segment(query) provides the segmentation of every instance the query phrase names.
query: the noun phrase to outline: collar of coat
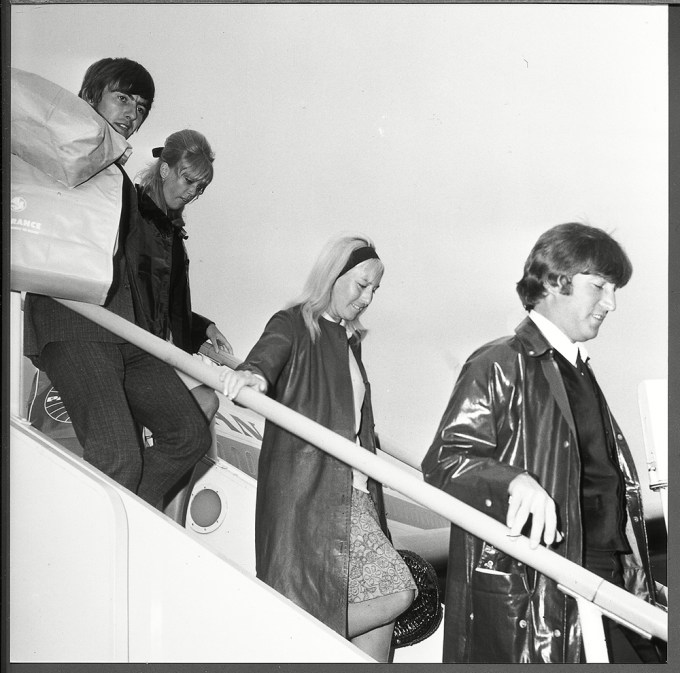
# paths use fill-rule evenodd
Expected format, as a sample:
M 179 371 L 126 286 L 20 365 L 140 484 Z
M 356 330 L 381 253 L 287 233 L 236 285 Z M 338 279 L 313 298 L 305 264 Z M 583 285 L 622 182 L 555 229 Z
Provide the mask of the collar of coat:
M 523 345 L 527 354 L 531 357 L 540 358 L 553 348 L 533 321 L 527 316 L 518 326 L 515 330 L 518 339 Z
M 151 220 L 162 233 L 168 235 L 174 231 L 183 239 L 187 239 L 188 236 L 184 228 L 184 222 L 182 216 L 172 219 L 162 211 L 150 196 L 144 191 L 140 185 L 136 185 L 138 197 L 138 208 L 140 213 L 145 220 Z
M 518 339 L 524 348 L 527 356 L 539 359 L 542 370 L 549 384 L 551 392 L 573 434 L 577 435 L 575 423 L 562 377 L 556 363 L 552 357 L 544 358 L 546 354 L 552 354 L 553 348 L 536 325 L 530 318 L 526 317 L 515 330 Z

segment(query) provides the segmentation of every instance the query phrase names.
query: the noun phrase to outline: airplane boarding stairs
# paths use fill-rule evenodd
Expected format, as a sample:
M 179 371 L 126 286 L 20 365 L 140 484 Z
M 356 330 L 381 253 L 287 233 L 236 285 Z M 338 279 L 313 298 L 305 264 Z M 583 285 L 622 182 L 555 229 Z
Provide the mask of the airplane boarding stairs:
M 370 662 L 362 652 L 243 569 L 248 559 L 241 557 L 239 563 L 201 543 L 180 526 L 41 433 L 13 417 L 10 432 L 10 662 Z
M 216 420 L 215 455 L 205 457 L 197 467 L 190 482 L 161 514 L 79 457 L 77 441 L 68 441 L 71 451 L 20 419 L 12 418 L 10 445 L 10 662 L 364 662 L 372 660 L 347 641 L 254 577 L 254 516 L 257 461 L 264 419 L 256 413 L 235 406 L 220 394 L 221 405 Z M 395 544 L 434 558 L 445 559 L 449 522 L 388 490 L 386 497 Z M 442 628 L 427 640 L 395 651 L 395 662 L 441 662 Z

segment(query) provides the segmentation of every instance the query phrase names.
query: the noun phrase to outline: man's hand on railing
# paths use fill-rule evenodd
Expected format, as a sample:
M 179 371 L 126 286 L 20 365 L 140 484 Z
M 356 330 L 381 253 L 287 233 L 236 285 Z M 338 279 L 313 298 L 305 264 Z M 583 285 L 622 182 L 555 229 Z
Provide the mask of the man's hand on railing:
M 530 537 L 530 546 L 533 550 L 538 547 L 542 534 L 544 543 L 549 547 L 555 542 L 560 542 L 563 538 L 562 534 L 557 530 L 556 506 L 553 500 L 534 478 L 525 471 L 513 479 L 508 487 L 509 501 L 506 524 L 511 529 L 508 536 L 514 537 L 519 536 L 529 517 L 532 517 Z

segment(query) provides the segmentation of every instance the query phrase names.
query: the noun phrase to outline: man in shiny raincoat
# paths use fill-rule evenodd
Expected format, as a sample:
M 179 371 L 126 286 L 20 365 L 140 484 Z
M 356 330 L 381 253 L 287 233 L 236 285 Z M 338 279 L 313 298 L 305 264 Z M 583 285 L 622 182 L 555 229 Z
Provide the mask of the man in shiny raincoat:
M 633 269 L 623 249 L 605 231 L 571 222 L 551 228 L 540 237 L 529 256 L 517 291 L 529 314 L 512 335 L 486 344 L 473 353 L 462 368 L 434 440 L 422 464 L 425 480 L 510 526 L 509 534 L 527 533 L 534 548 L 542 541 L 554 551 L 654 604 L 658 601 L 651 573 L 639 480 L 629 448 L 606 403 L 589 365 L 583 342 L 595 337 L 608 312 L 615 309 L 615 291 L 627 283 Z M 585 661 L 582 632 L 576 601 L 558 589 L 557 583 L 458 527 L 452 525 L 447 579 L 444 648 L 444 662 L 569 663 Z M 656 645 L 605 618 L 605 633 L 611 662 L 660 662 Z

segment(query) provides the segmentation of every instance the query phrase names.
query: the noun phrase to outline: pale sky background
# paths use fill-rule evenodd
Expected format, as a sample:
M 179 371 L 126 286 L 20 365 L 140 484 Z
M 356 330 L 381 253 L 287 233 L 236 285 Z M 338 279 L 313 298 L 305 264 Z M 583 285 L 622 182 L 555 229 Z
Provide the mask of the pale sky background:
M 649 490 L 637 395 L 641 380 L 667 377 L 668 175 L 667 8 L 663 6 L 562 5 L 13 5 L 11 65 L 37 73 L 77 93 L 87 65 L 106 56 L 126 56 L 144 64 L 156 80 L 157 96 L 149 118 L 131 141 L 135 151 L 126 168 L 132 176 L 151 159 L 150 149 L 181 128 L 194 128 L 206 134 L 216 152 L 215 179 L 202 198 L 186 210 L 194 309 L 214 320 L 244 358 L 271 315 L 297 296 L 314 259 L 326 240 L 340 231 L 360 231 L 372 237 L 387 268 L 381 287 L 363 322 L 370 328 L 363 355 L 371 381 L 378 432 L 422 457 L 429 446 L 463 361 L 481 343 L 511 332 L 525 315 L 514 289 L 532 245 L 544 230 L 563 221 L 581 220 L 609 231 L 622 243 L 635 265 L 631 284 L 618 292 L 618 307 L 588 347 L 598 379 L 637 459 L 649 515 L 660 515 L 659 497 Z

